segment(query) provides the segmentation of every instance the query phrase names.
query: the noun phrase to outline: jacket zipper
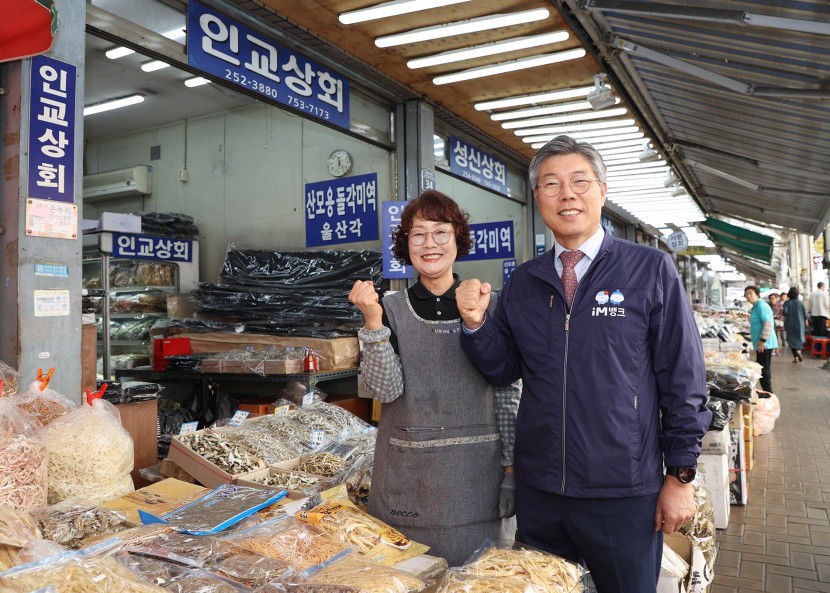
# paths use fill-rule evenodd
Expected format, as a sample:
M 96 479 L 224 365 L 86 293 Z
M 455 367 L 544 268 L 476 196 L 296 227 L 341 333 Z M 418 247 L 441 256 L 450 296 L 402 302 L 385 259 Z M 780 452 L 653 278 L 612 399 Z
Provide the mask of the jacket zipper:
M 565 322 L 564 328 L 565 334 L 565 345 L 563 374 L 562 415 L 562 477 L 561 492 L 564 496 L 566 484 L 566 434 L 567 386 L 567 373 L 569 342 L 569 323 L 571 314 L 570 309 L 566 309 Z M 583 276 L 583 279 L 592 271 L 607 252 L 607 249 L 597 257 Z M 581 283 L 581 279 L 577 284 L 571 306 L 572 307 L 575 302 Z M 551 306 L 553 300 L 551 296 Z

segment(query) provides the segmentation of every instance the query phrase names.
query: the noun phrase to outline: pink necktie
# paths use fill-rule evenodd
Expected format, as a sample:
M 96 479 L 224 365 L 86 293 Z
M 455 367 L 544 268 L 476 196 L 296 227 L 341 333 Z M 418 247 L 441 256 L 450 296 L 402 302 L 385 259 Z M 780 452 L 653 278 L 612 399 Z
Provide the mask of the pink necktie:
M 559 255 L 563 265 L 563 270 L 561 278 L 565 291 L 567 303 L 570 309 L 578 283 L 574 269 L 576 264 L 584 255 L 580 250 L 574 251 L 564 251 Z

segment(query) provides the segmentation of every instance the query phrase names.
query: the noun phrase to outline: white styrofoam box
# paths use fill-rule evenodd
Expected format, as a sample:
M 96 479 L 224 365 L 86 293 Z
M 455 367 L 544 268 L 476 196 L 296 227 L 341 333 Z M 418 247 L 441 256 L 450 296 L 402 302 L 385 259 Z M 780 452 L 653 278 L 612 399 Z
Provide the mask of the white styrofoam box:
M 727 429 L 723 429 L 717 431 L 713 430 L 707 431 L 702 439 L 701 454 L 714 455 L 729 454 L 730 441 L 729 434 Z
M 729 460 L 726 454 L 704 455 L 699 456 L 697 470 L 709 495 L 714 514 L 715 528 L 724 529 L 728 526 L 730 507 L 729 486 Z
M 132 233 L 140 234 L 142 230 L 141 217 L 136 215 L 119 213 L 102 212 L 99 218 L 98 225 L 98 230 L 104 231 Z

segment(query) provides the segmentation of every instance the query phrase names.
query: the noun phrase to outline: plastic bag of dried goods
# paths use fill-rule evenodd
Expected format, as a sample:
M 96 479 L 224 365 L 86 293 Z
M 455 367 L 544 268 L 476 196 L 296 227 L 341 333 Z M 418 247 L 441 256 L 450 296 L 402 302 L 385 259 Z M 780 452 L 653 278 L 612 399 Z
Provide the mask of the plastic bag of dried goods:
M 115 406 L 101 399 L 95 399 L 91 405 L 84 403 L 77 409 L 57 419 L 46 427 L 46 443 L 49 456 L 49 503 L 53 504 L 73 497 L 82 497 L 89 503 L 95 503 L 121 496 L 135 490 L 130 473 L 134 464 L 134 445 L 132 437 L 122 426 L 119 412 Z
M 11 397 L 10 401 L 36 419 L 40 425 L 45 426 L 76 408 L 77 404 L 68 397 L 44 386 L 39 380 L 31 383 L 27 391 L 18 393 Z
M 388 567 L 380 565 L 355 552 L 351 552 L 328 563 L 318 570 L 313 568 L 307 582 L 317 584 L 333 584 L 346 585 L 352 587 L 361 593 L 415 593 L 421 591 L 426 587 L 427 583 L 413 575 Z
M 42 432 L 34 418 L 17 408 L 8 398 L 2 397 L 0 401 L 0 503 L 18 511 L 30 511 L 46 504 L 47 483 L 47 449 L 44 444 Z
M 78 549 L 86 538 L 106 534 L 111 534 L 128 528 L 130 524 L 125 515 L 116 511 L 95 506 L 79 505 L 59 505 L 55 507 L 45 507 L 34 512 L 33 515 L 44 538 L 73 549 Z

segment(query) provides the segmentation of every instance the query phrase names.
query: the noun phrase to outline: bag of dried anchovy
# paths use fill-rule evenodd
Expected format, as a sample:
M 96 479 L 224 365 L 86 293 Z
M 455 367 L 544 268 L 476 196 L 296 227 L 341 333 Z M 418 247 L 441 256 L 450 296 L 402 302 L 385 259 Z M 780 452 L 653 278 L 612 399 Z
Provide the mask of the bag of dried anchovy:
M 237 593 L 251 591 L 248 587 L 234 582 L 211 571 L 201 569 L 197 569 L 177 579 L 172 583 L 166 587 L 167 592 L 172 593 Z
M 201 498 L 181 508 L 166 514 L 159 518 L 139 509 L 139 513 L 144 523 L 162 522 L 176 525 L 180 530 L 193 535 L 208 535 L 228 528 L 257 511 L 270 505 L 284 497 L 288 491 L 279 491 L 232 484 L 223 484 Z
M 175 532 L 161 533 L 154 537 L 129 544 L 124 547 L 127 552 L 163 559 L 193 567 L 202 567 L 213 561 L 221 549 L 219 545 L 220 541 L 216 538 L 209 536 L 199 536 Z

